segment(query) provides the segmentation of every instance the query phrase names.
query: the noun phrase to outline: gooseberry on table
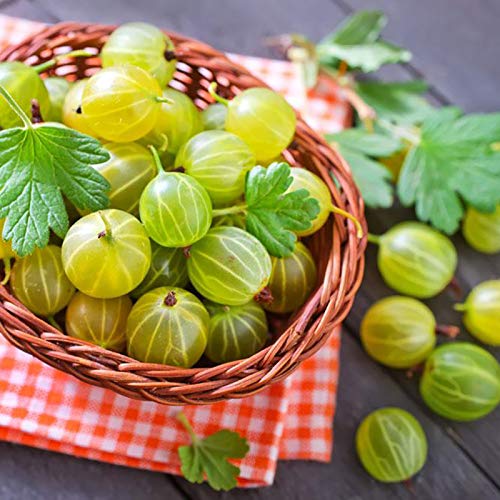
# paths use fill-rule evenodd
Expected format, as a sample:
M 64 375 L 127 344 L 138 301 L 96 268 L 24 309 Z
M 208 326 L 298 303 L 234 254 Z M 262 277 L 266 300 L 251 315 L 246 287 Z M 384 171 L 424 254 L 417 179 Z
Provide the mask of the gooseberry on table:
M 133 307 L 127 322 L 127 345 L 129 355 L 138 360 L 149 363 L 159 363 L 188 368 L 194 365 L 201 357 L 206 347 L 209 321 L 209 315 L 206 309 L 199 299 L 191 293 L 182 289 L 174 287 L 161 287 L 148 292 L 139 299 Z
M 442 345 L 435 350 L 427 359 L 420 383 L 420 393 L 424 401 L 431 410 L 440 415 L 451 420 L 462 421 L 471 421 L 483 417 L 495 409 L 500 402 L 500 366 L 494 357 L 483 348 L 467 342 L 455 342 Z
M 369 240 L 379 246 L 377 261 L 379 270 L 385 282 L 397 292 L 419 298 L 429 298 L 435 296 L 445 288 L 453 278 L 457 264 L 457 252 L 450 239 L 425 224 L 417 222 L 402 222 L 394 226 L 381 236 L 369 235 Z
M 106 299 L 120 297 L 130 292 L 140 284 L 148 272 L 151 261 L 151 244 L 144 227 L 135 217 L 123 211 L 114 209 L 107 209 L 84 216 L 71 226 L 63 242 L 62 249 L 62 261 L 66 274 L 76 288 L 87 295 L 96 298 Z
M 225 123 L 225 130 L 238 136 L 246 142 L 255 155 L 258 162 L 269 160 L 279 155 L 281 151 L 288 147 L 294 137 L 296 125 L 296 115 L 294 110 L 281 95 L 267 88 L 256 87 L 245 90 L 230 100 L 224 99 L 215 93 L 217 85 L 214 81 L 210 86 L 209 91 L 216 101 L 228 107 Z
M 263 304 L 264 308 L 270 312 L 281 313 L 287 313 L 295 310 L 302 306 L 312 291 L 316 283 L 317 275 L 316 265 L 310 252 L 306 246 L 301 242 L 297 242 L 294 251 L 290 256 L 281 258 L 271 257 L 272 265 L 272 270 L 268 285 L 270 291 L 273 298 L 271 302 Z
M 488 254 L 494 254 L 500 252 L 500 205 L 498 205 L 494 211 L 490 213 L 479 212 L 474 207 L 468 207 L 463 221 L 462 230 L 462 234 L 469 245 L 480 252 Z
M 181 248 L 169 248 L 161 246 L 152 241 L 151 244 L 152 251 L 151 258 L 151 265 L 146 276 L 139 286 L 131 293 L 134 298 L 138 298 L 153 289 L 166 286 L 182 288 L 186 287 L 188 283 L 187 264 L 185 255 Z
M 174 45 L 170 38 L 158 28 L 150 24 L 141 22 L 133 22 L 123 24 L 114 30 L 104 45 L 100 54 L 102 61 L 103 68 L 119 65 L 130 64 L 142 68 L 155 77 L 161 87 L 165 87 L 172 78 L 176 67 L 176 60 L 172 57 L 166 58 L 164 54 L 173 52 Z
M 463 322 L 468 331 L 475 337 L 483 343 L 495 346 L 500 346 L 500 280 L 490 280 L 479 284 L 472 290 L 463 304 L 456 304 L 455 309 L 463 313 Z
M 215 206 L 224 206 L 236 201 L 244 194 L 246 174 L 256 163 L 255 157 L 249 147 L 237 136 L 228 132 L 217 130 L 201 132 L 191 138 L 183 147 L 175 162 L 176 167 L 182 166 L 187 174 L 196 179 L 207 191 L 212 201 Z
M 14 295 L 29 309 L 35 314 L 51 318 L 57 313 L 66 307 L 75 292 L 75 288 L 65 274 L 61 257 L 61 248 L 54 245 L 49 245 L 41 249 L 37 249 L 30 255 L 16 261 L 13 267 L 10 283 Z
M 410 368 L 424 361 L 434 349 L 436 342 L 436 323 L 433 313 L 425 304 L 411 297 L 397 296 L 391 296 L 378 301 L 369 308 L 362 321 L 360 331 L 362 343 L 368 354 L 377 361 L 392 368 Z
M 124 296 L 111 299 L 100 299 L 88 296 L 78 291 L 71 300 L 66 311 L 66 333 L 70 336 L 93 343 L 105 349 L 121 352 L 126 348 L 126 326 L 128 316 L 132 307 L 132 302 L 128 296 Z
M 177 172 L 165 172 L 155 149 L 151 148 L 157 166 L 158 174 L 145 188 L 140 199 L 140 217 L 149 236 L 160 245 L 167 247 L 188 247 L 203 237 L 209 229 L 212 221 L 212 204 L 208 193 L 198 181 L 190 176 Z
M 419 472 L 426 462 L 428 445 L 425 434 L 419 422 L 408 412 L 399 408 L 385 407 L 371 413 L 363 420 L 356 433 L 356 448 L 358 456 L 363 466 L 370 475 L 379 481 L 390 483 L 406 481 Z
M 106 162 L 93 166 L 110 184 L 111 188 L 108 194 L 110 203 L 108 207 L 119 209 L 135 215 L 139 214 L 139 200 L 142 193 L 146 186 L 156 175 L 157 169 L 153 158 L 149 150 L 142 146 L 136 143 L 107 143 L 102 146 L 110 155 L 110 159 Z
M 209 302 L 205 304 L 210 316 L 208 339 L 205 355 L 212 361 L 218 363 L 223 363 L 246 358 L 251 356 L 260 350 L 265 344 L 268 334 L 268 325 L 266 315 L 261 306 L 254 301 L 250 301 L 246 304 L 239 306 L 230 306 L 217 304 Z
M 211 301 L 232 306 L 246 304 L 264 289 L 268 283 L 272 269 L 271 259 L 261 242 L 252 235 L 236 227 L 220 226 L 209 230 L 207 234 L 190 248 L 189 257 L 187 262 L 190 281 L 199 293 Z
M 50 77 L 43 80 L 49 94 L 50 106 L 47 114 L 41 116 L 48 122 L 63 122 L 63 108 L 66 96 L 70 89 L 72 84 L 64 78 L 60 77 Z

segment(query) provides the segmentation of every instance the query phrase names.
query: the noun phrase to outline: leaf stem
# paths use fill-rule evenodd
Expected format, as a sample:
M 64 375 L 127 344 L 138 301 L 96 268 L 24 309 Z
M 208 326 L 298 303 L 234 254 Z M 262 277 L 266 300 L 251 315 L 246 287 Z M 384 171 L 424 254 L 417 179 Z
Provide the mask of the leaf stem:
M 182 410 L 178 414 L 177 412 L 176 418 L 182 425 L 186 430 L 190 436 L 192 442 L 197 442 L 199 439 L 195 432 L 194 431 L 189 421 Z
M 212 213 L 213 217 L 217 217 L 227 215 L 234 214 L 245 213 L 247 209 L 248 208 L 246 204 L 239 204 L 234 206 L 218 209 L 214 209 Z
M 149 145 L 148 148 L 151 152 L 156 166 L 158 171 L 158 175 L 165 173 L 165 171 L 163 167 L 157 150 L 153 145 Z
M 11 274 L 11 259 L 9 258 L 5 258 L 3 259 L 4 267 L 4 278 L 0 283 L 0 285 L 5 285 L 9 282 Z
M 96 55 L 92 53 L 84 50 L 74 50 L 76 51 L 71 51 L 67 53 L 56 56 L 50 60 L 32 67 L 39 74 L 53 67 L 61 60 L 70 57 L 90 57 Z
M 467 306 L 466 303 L 456 303 L 458 304 L 454 304 L 453 309 L 456 311 L 460 312 L 464 312 L 467 310 Z
M 367 236 L 368 241 L 371 243 L 378 245 L 380 244 L 381 235 L 375 235 L 371 233 L 368 233 Z
M 330 206 L 330 211 L 337 214 L 342 216 L 352 221 L 355 226 L 357 230 L 357 237 L 361 239 L 364 235 L 363 229 L 358 219 L 348 212 L 339 208 L 332 204 Z
M 222 97 L 216 93 L 217 86 L 217 82 L 211 82 L 208 89 L 209 94 L 210 94 L 215 101 L 224 105 L 227 106 L 230 104 L 230 100 L 226 99 Z
M 32 124 L 30 119 L 24 111 L 17 102 L 7 90 L 4 86 L 0 84 L 0 95 L 6 100 L 8 104 L 11 108 L 18 116 L 22 121 L 26 128 L 32 128 Z

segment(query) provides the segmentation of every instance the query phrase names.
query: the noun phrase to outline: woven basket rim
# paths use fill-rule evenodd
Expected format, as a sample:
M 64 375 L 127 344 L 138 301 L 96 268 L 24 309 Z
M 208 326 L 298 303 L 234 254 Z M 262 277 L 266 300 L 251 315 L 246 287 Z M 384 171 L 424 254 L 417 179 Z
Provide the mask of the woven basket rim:
M 130 397 L 168 404 L 207 404 L 233 397 L 237 398 L 251 395 L 263 389 L 270 383 L 283 379 L 321 347 L 336 326 L 340 325 L 350 309 L 363 275 L 366 237 L 358 241 L 354 226 L 337 216 L 331 216 L 331 245 L 322 283 L 313 293 L 287 329 L 277 340 L 249 358 L 209 367 L 182 368 L 139 362 L 125 355 L 112 352 L 85 341 L 67 336 L 30 312 L 4 287 L 0 287 L 0 332 L 14 345 L 58 369 L 70 373 L 91 384 L 103 386 Z M 187 83 L 186 73 L 178 72 L 176 82 L 187 87 L 187 92 L 204 101 L 209 102 L 204 86 L 206 75 L 200 69 L 208 70 L 215 79 L 229 82 L 225 90 L 232 94 L 235 90 L 255 86 L 269 87 L 263 81 L 255 77 L 246 69 L 228 59 L 226 55 L 201 42 L 171 31 L 164 31 L 174 40 L 178 61 L 190 69 L 191 83 Z M 298 142 L 297 151 L 305 149 L 330 189 L 334 203 L 348 210 L 360 220 L 366 232 L 363 201 L 355 185 L 346 161 L 306 124 L 298 114 L 296 137 L 290 149 Z M 68 22 L 47 27 L 18 44 L 0 51 L 0 60 L 27 60 L 33 64 L 50 59 L 54 50 L 87 46 L 99 47 L 115 26 Z M 87 68 L 88 60 L 60 63 L 56 68 L 63 69 L 69 64 L 77 76 L 96 68 Z M 329 174 L 334 174 L 342 188 L 340 192 Z M 321 234 L 329 241 L 327 230 L 323 229 Z M 338 314 L 333 318 L 332 311 Z

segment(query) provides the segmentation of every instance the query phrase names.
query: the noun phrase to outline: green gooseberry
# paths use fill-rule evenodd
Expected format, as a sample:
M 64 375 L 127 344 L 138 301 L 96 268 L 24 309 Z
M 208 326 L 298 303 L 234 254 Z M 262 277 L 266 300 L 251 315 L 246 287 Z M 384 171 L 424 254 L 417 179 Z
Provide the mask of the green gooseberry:
M 134 298 L 138 298 L 153 289 L 166 286 L 183 288 L 187 286 L 189 280 L 187 272 L 187 261 L 182 249 L 178 248 L 169 248 L 160 246 L 153 241 L 151 243 L 152 252 L 151 259 L 151 265 L 147 274 L 143 281 L 131 294 Z
M 392 296 L 380 300 L 370 307 L 362 320 L 360 332 L 363 345 L 368 354 L 377 361 L 392 368 L 410 368 L 424 361 L 434 349 L 436 342 L 436 322 L 432 311 L 421 302 L 413 298 L 401 296 Z
M 378 244 L 379 248 L 377 261 L 379 270 L 385 282 L 397 292 L 419 298 L 430 298 L 442 291 L 452 280 L 457 264 L 457 252 L 450 239 L 425 224 L 417 222 L 404 222 L 396 225 L 384 234 L 380 236 L 369 235 L 370 242 Z
M 297 242 L 293 253 L 289 256 L 281 258 L 271 257 L 272 263 L 272 268 L 271 275 L 268 286 L 273 298 L 272 302 L 264 303 L 264 308 L 270 312 L 281 313 L 289 313 L 301 307 L 307 299 L 314 288 L 317 278 L 317 268 L 311 253 L 303 243 Z
M 408 412 L 399 408 L 387 407 L 376 410 L 369 414 L 363 421 L 357 431 L 355 440 L 357 453 L 362 465 L 370 475 L 379 481 L 389 483 L 406 481 L 420 471 L 424 465 L 427 457 L 427 440 L 424 432 L 419 422 Z
M 217 363 L 222 363 L 250 357 L 261 349 L 267 340 L 268 326 L 266 315 L 261 306 L 254 301 L 250 301 L 246 304 L 239 306 L 231 306 L 209 303 L 205 304 L 210 315 L 208 339 L 205 355 L 211 360 Z
M 198 241 L 191 247 L 188 262 L 188 274 L 191 282 L 198 292 L 206 298 L 217 303 L 231 305 L 242 305 L 247 303 L 267 285 L 271 272 L 271 259 L 262 243 L 252 235 L 241 229 L 234 227 L 219 226 L 210 230 L 205 237 Z
M 494 346 L 500 346 L 500 280 L 490 280 L 479 284 L 471 291 L 464 303 L 455 305 L 455 309 L 464 313 L 463 320 L 465 326 L 469 332 L 482 342 Z
M 139 299 L 133 307 L 127 322 L 127 339 L 128 355 L 140 361 L 150 363 L 159 363 L 188 368 L 194 365 L 201 357 L 206 347 L 209 321 L 209 315 L 206 309 L 199 299 L 191 293 L 182 289 L 174 287 L 161 287 L 148 292 Z
M 463 221 L 462 230 L 463 235 L 469 245 L 480 252 L 488 254 L 494 254 L 500 251 L 500 205 L 498 205 L 495 211 L 490 213 L 480 212 L 472 207 L 468 207 Z
M 224 130 L 227 113 L 227 108 L 224 104 L 220 103 L 215 103 L 210 105 L 202 111 L 201 115 L 202 123 L 204 130 Z
M 431 410 L 442 416 L 451 420 L 462 421 L 471 421 L 483 417 L 495 409 L 500 401 L 500 366 L 494 357 L 484 349 L 471 343 L 460 342 L 441 345 L 428 357 L 420 383 L 420 392 L 422 397 Z
M 206 190 L 197 180 L 190 176 L 179 172 L 164 172 L 157 151 L 152 148 L 158 171 L 158 175 L 145 187 L 140 199 L 140 216 L 148 234 L 155 242 L 166 247 L 188 247 L 204 237 L 210 227 L 212 220 L 212 203 Z
M 50 108 L 48 114 L 45 116 L 41 116 L 48 122 L 63 122 L 63 107 L 66 96 L 70 89 L 72 84 L 64 78 L 60 77 L 49 77 L 44 80 L 44 83 L 49 95 L 50 103 Z

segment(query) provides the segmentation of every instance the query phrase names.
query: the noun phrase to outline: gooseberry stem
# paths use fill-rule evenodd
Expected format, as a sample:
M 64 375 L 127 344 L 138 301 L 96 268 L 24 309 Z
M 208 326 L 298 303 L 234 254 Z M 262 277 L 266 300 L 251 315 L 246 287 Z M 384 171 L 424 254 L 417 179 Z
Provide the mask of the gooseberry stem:
M 154 159 L 155 164 L 157 168 L 158 172 L 159 175 L 165 172 L 163 167 L 157 150 L 154 146 L 150 145 L 149 144 L 148 148 L 151 152 Z
M 11 274 L 11 262 L 10 258 L 5 258 L 3 259 L 4 267 L 4 278 L 0 283 L 1 286 L 5 285 L 9 282 Z
M 48 316 L 47 319 L 48 322 L 55 328 L 60 331 L 62 331 L 62 329 L 61 327 L 55 319 L 54 316 Z
M 3 85 L 0 84 L 0 95 L 6 100 L 8 104 L 11 108 L 18 116 L 22 121 L 26 128 L 32 128 L 32 124 L 30 119 L 14 98 L 12 96 L 6 89 Z
M 61 60 L 70 57 L 90 57 L 96 55 L 84 50 L 74 50 L 76 51 L 71 51 L 67 53 L 56 56 L 50 60 L 35 66 L 33 68 L 39 74 L 53 67 Z
M 192 442 L 196 442 L 199 438 L 198 437 L 194 431 L 190 423 L 185 415 L 181 410 L 178 414 L 177 412 L 176 418 L 182 425 L 188 433 L 189 434 L 192 441 Z
M 332 204 L 330 206 L 330 211 L 337 214 L 342 216 L 352 221 L 355 226 L 357 230 L 357 237 L 361 239 L 364 235 L 363 229 L 358 219 L 351 214 L 346 211 L 339 208 Z
M 230 100 L 226 99 L 222 97 L 216 93 L 217 86 L 217 82 L 211 82 L 208 89 L 209 94 L 210 94 L 215 101 L 224 105 L 227 106 L 230 104 Z
M 99 215 L 104 225 L 105 229 L 104 231 L 103 231 L 98 234 L 98 238 L 102 238 L 104 237 L 110 239 L 112 235 L 111 225 L 102 211 L 98 211 Z
M 442 335 L 453 339 L 457 337 L 460 332 L 460 328 L 456 326 L 452 325 L 441 325 L 437 324 L 435 328 L 435 332 Z
M 465 303 L 456 303 L 458 304 L 454 304 L 453 309 L 456 311 L 461 312 L 465 312 L 467 309 L 467 307 Z
M 212 213 L 213 217 L 217 217 L 227 215 L 234 214 L 245 213 L 247 209 L 247 205 L 245 204 L 239 204 L 229 207 L 227 207 L 219 209 L 214 209 Z
M 173 104 L 175 102 L 171 99 L 163 96 L 155 96 L 155 98 L 156 102 L 169 104 Z
M 371 233 L 368 233 L 367 236 L 368 241 L 371 243 L 378 245 L 380 244 L 380 240 L 381 236 L 379 235 L 375 235 Z

